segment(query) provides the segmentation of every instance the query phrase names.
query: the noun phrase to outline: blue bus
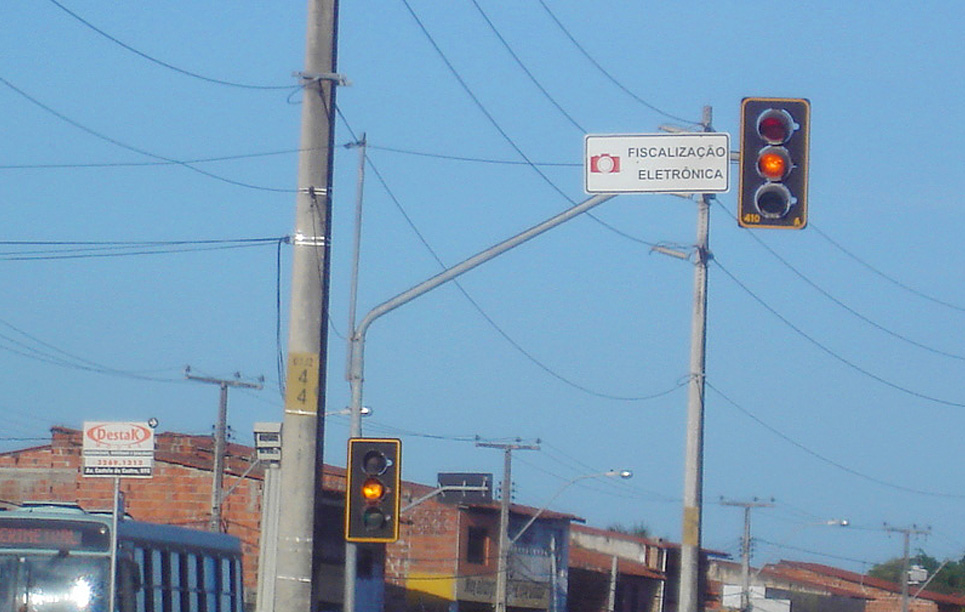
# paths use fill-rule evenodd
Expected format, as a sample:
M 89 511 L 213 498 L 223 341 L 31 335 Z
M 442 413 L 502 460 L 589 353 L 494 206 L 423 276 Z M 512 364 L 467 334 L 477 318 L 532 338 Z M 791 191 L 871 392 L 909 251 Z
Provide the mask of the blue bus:
M 44 502 L 27 504 L 18 509 L 0 512 L 0 612 L 109 612 L 112 516 L 108 513 L 89 513 L 75 505 Z M 114 612 L 243 612 L 242 553 L 239 540 L 233 536 L 124 519 L 118 521 Z

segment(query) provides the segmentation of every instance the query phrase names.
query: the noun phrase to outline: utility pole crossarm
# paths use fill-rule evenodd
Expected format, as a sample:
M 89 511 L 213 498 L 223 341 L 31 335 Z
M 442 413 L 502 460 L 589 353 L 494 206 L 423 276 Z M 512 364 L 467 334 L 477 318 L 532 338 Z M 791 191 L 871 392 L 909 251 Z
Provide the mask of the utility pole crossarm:
M 214 433 L 212 475 L 213 473 L 211 512 L 209 523 L 209 529 L 216 532 L 221 530 L 222 508 L 223 499 L 228 495 L 223 492 L 224 464 L 224 458 L 227 434 L 227 404 L 229 387 L 254 389 L 259 390 L 263 388 L 261 379 L 257 382 L 242 381 L 238 373 L 233 379 L 222 379 L 214 377 L 199 376 L 191 374 L 191 369 L 189 365 L 185 370 L 186 379 L 209 384 L 217 384 L 220 388 L 220 398 L 218 416 Z

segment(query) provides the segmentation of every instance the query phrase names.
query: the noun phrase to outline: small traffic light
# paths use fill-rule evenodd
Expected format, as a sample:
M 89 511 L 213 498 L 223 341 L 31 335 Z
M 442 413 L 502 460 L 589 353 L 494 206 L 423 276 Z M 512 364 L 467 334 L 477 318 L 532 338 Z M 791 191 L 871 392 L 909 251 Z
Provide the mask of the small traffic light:
M 400 484 L 401 469 L 400 462 L 401 441 L 396 439 L 351 438 L 348 444 L 347 475 L 345 514 L 345 540 L 352 542 L 395 542 L 399 535 Z
M 744 98 L 741 108 L 740 186 L 739 192 L 738 219 L 740 226 L 749 227 L 803 229 L 807 223 L 807 200 L 810 102 L 805 99 L 773 98 Z

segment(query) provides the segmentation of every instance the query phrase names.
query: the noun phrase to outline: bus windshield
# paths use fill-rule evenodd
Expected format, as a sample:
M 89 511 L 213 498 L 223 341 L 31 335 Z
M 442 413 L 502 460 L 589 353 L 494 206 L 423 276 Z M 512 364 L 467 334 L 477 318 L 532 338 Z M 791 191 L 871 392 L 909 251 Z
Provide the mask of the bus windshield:
M 28 554 L 26 555 L 0 555 L 0 612 L 106 612 L 109 587 L 108 579 L 110 562 L 108 557 Z

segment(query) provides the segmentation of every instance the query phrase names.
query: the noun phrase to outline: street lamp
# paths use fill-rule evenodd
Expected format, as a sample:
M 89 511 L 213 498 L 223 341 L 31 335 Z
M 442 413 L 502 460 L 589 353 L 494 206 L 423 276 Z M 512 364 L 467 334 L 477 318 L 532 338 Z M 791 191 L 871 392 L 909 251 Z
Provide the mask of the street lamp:
M 496 612 L 505 612 L 507 608 L 509 550 L 553 502 L 567 489 L 574 484 L 583 480 L 606 477 L 613 478 L 629 479 L 634 474 L 629 470 L 610 470 L 605 472 L 578 476 L 564 483 L 543 506 L 538 509 L 511 539 L 508 534 L 508 518 L 509 504 L 503 503 L 501 510 L 500 525 L 504 526 L 500 531 L 500 540 L 497 572 L 496 599 L 495 604 Z M 505 482 L 503 486 L 509 486 Z
M 613 478 L 630 479 L 633 475 L 632 471 L 628 470 L 610 470 L 605 472 L 579 476 L 568 481 L 561 486 L 554 494 L 527 522 L 517 533 L 516 535 L 509 539 L 509 544 L 514 544 L 548 507 L 554 501 L 567 489 L 577 482 L 588 479 L 601 478 L 606 477 Z
M 332 416 L 343 416 L 352 415 L 352 407 L 347 407 L 341 410 L 323 413 L 325 417 Z M 369 416 L 374 413 L 373 409 L 367 406 L 361 406 L 359 409 L 360 416 L 365 417 Z
M 828 519 L 820 521 L 804 523 L 799 525 L 789 533 L 786 537 L 782 539 L 783 544 L 789 542 L 793 537 L 806 528 L 818 526 L 833 526 L 846 527 L 850 525 L 849 519 Z M 754 573 L 752 577 L 744 570 L 742 578 L 743 582 L 741 594 L 741 600 L 742 609 L 746 611 L 753 610 L 750 594 L 750 581 L 756 581 L 764 568 L 763 563 Z M 744 541 L 745 551 L 749 550 L 750 544 L 749 539 Z M 749 567 L 749 556 L 748 563 L 746 567 Z

